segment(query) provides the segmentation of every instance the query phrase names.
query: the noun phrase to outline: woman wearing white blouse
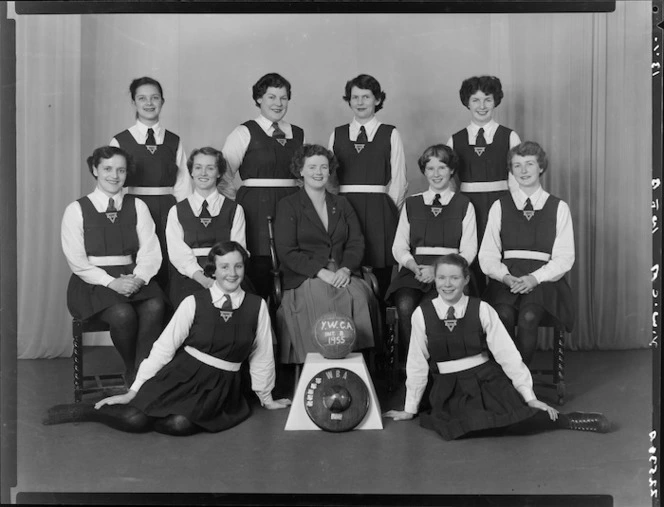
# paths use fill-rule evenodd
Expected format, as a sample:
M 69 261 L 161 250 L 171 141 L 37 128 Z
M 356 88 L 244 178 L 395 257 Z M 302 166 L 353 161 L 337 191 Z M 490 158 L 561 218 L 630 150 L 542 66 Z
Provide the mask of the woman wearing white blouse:
M 120 148 L 108 146 L 95 149 L 87 161 L 90 171 L 96 179 L 96 188 L 92 193 L 68 205 L 62 218 L 61 237 L 63 252 L 73 273 L 67 291 L 67 303 L 71 314 L 78 319 L 87 319 L 94 316 L 109 324 L 111 338 L 125 364 L 127 378 L 131 380 L 140 361 L 146 357 L 154 341 L 161 331 L 165 306 L 164 295 L 159 287 L 153 280 L 162 259 L 153 221 L 145 204 L 132 196 L 123 195 L 122 189 L 128 173 L 133 169 L 128 155 Z
M 205 276 L 203 267 L 211 247 L 217 242 L 230 240 L 238 242 L 246 249 L 245 222 L 244 211 L 242 207 L 219 193 L 217 187 L 226 170 L 226 163 L 221 151 L 208 147 L 192 150 L 187 165 L 194 184 L 194 192 L 169 210 L 166 228 L 166 237 L 169 259 L 171 264 L 169 284 L 170 300 L 176 308 L 184 298 L 198 290 L 209 288 L 213 285 L 214 279 Z M 247 286 L 242 287 L 247 290 Z
M 495 311 L 486 303 L 476 298 L 464 295 L 464 289 L 469 281 L 469 269 L 467 261 L 457 253 L 440 257 L 434 264 L 435 280 L 438 297 L 421 305 L 414 313 L 412 319 L 412 331 L 407 362 L 406 398 L 404 410 L 390 410 L 383 415 L 398 420 L 409 420 L 417 415 L 420 402 L 426 386 L 429 370 L 433 376 L 433 385 L 430 396 L 431 412 L 421 414 L 420 426 L 437 431 L 446 441 L 463 437 L 506 433 L 521 434 L 553 429 L 567 429 L 607 433 L 611 429 L 608 419 L 600 413 L 575 412 L 564 414 L 538 400 L 533 390 L 532 377 Z
M 210 289 L 187 297 L 178 308 L 169 324 L 155 343 L 148 358 L 140 365 L 136 378 L 127 393 L 103 399 L 94 405 L 81 403 L 55 406 L 48 411 L 43 424 L 90 421 L 103 423 L 113 428 L 129 432 L 155 431 L 171 435 L 184 436 L 204 431 L 219 432 L 240 423 L 250 415 L 249 405 L 243 395 L 241 369 L 242 362 L 248 359 L 252 388 L 266 409 L 280 409 L 289 406 L 290 400 L 273 400 L 271 393 L 275 382 L 275 374 L 270 321 L 266 303 L 258 296 L 245 293 L 241 288 L 247 251 L 235 241 L 215 244 L 208 255 L 205 273 L 216 280 Z

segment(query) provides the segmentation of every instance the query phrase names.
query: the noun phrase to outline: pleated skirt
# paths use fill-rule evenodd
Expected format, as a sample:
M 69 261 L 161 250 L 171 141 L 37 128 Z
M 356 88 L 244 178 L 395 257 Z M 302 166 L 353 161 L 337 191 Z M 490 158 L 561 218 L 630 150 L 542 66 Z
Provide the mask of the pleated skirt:
M 528 406 L 499 365 L 493 359 L 481 365 L 461 372 L 449 374 L 434 374 L 432 387 L 430 395 L 431 411 L 421 415 L 420 422 L 422 427 L 436 431 L 445 440 L 456 439 L 472 431 L 503 427 L 525 420 L 536 414 L 538 410 Z
M 152 378 L 144 383 L 131 403 L 150 417 L 166 417 L 170 415 L 180 415 L 185 417 L 191 422 L 210 432 L 218 432 L 239 424 L 250 416 L 250 408 L 242 392 L 241 372 L 231 372 L 215 368 L 199 361 L 180 348 L 170 363 L 165 366 Z

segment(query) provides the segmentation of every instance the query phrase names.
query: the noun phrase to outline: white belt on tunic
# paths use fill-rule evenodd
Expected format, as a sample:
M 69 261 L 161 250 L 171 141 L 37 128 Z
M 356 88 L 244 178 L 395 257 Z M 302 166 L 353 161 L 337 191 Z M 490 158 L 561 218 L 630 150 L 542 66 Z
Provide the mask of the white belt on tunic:
M 455 360 L 440 362 L 436 363 L 441 374 L 447 374 L 467 370 L 485 363 L 489 360 L 488 353 L 484 352 L 479 354 Z
M 280 179 L 258 178 L 249 178 L 242 181 L 242 186 L 249 187 L 294 187 L 298 186 L 296 180 L 292 179 Z
M 459 253 L 459 249 L 455 248 L 441 247 L 436 247 L 418 246 L 415 250 L 415 255 L 443 255 L 454 254 Z
M 201 362 L 215 368 L 227 371 L 235 372 L 240 371 L 241 363 L 236 363 L 223 360 L 200 351 L 190 346 L 185 346 L 184 349 L 187 353 Z
M 203 256 L 207 256 L 211 249 L 211 247 L 201 247 L 199 248 L 192 248 L 192 250 L 193 254 L 197 257 Z
M 503 254 L 503 259 L 527 259 L 538 260 L 542 261 L 547 262 L 551 259 L 551 255 L 543 252 L 532 251 L 528 250 L 506 250 Z
M 508 183 L 505 179 L 500 181 L 478 182 L 462 182 L 460 187 L 460 191 L 463 192 L 473 193 L 490 192 L 508 190 Z
M 173 195 L 174 187 L 170 187 L 128 187 L 128 193 L 134 195 Z
M 389 187 L 385 185 L 340 185 L 339 190 L 340 193 L 387 193 Z
M 88 256 L 88 262 L 95 266 L 116 266 L 129 265 L 133 263 L 133 259 L 131 255 L 122 255 L 120 256 Z

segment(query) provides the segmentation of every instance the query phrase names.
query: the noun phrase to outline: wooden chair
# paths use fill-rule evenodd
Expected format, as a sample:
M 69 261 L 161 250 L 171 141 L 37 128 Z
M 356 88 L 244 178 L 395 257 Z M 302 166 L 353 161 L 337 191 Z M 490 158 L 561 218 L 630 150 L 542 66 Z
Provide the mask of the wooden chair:
M 566 392 L 564 370 L 564 359 L 565 331 L 563 327 L 547 315 L 538 327 L 545 328 L 553 328 L 554 337 L 553 342 L 553 346 L 552 365 L 551 369 L 535 369 L 531 371 L 535 385 L 555 389 L 557 396 L 557 402 L 559 406 L 564 405 Z M 550 380 L 540 378 L 542 377 L 550 377 Z
M 93 318 L 83 320 L 74 318 L 72 323 L 73 335 L 73 351 L 74 389 L 74 398 L 76 403 L 80 402 L 85 394 L 100 393 L 107 395 L 120 394 L 126 392 L 125 379 L 123 373 L 116 373 L 89 375 L 84 375 L 83 362 L 83 345 L 82 341 L 84 333 L 108 331 L 109 327 L 108 324 Z
M 267 219 L 268 225 L 269 245 L 272 268 L 271 273 L 273 281 L 272 287 L 273 291 L 268 305 L 273 323 L 276 323 L 276 312 L 281 303 L 283 294 L 282 279 L 282 274 L 280 268 L 275 246 L 273 217 L 268 215 Z M 377 279 L 373 273 L 371 267 L 363 266 L 362 271 L 363 278 L 370 286 L 374 295 L 377 297 L 379 290 Z M 295 366 L 295 380 L 294 384 L 297 388 L 302 365 L 297 363 Z M 369 361 L 369 370 L 373 372 L 375 368 L 374 361 L 374 356 L 372 352 Z M 379 335 L 383 335 L 382 322 L 379 328 Z

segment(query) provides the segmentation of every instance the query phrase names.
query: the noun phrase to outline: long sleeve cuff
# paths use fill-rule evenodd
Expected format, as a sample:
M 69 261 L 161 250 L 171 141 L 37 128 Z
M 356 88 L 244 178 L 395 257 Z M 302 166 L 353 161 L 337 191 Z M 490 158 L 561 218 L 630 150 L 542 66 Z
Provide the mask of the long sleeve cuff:
M 531 388 L 527 386 L 520 386 L 516 389 L 522 397 L 526 403 L 535 399 L 536 399 L 536 396 L 532 388 Z
M 104 275 L 100 281 L 100 284 L 106 287 L 116 279 L 110 275 L 106 274 L 107 275 Z
M 266 406 L 265 405 L 274 401 L 272 396 L 272 392 L 270 391 L 256 391 L 256 395 L 257 395 L 260 401 L 262 406 Z

